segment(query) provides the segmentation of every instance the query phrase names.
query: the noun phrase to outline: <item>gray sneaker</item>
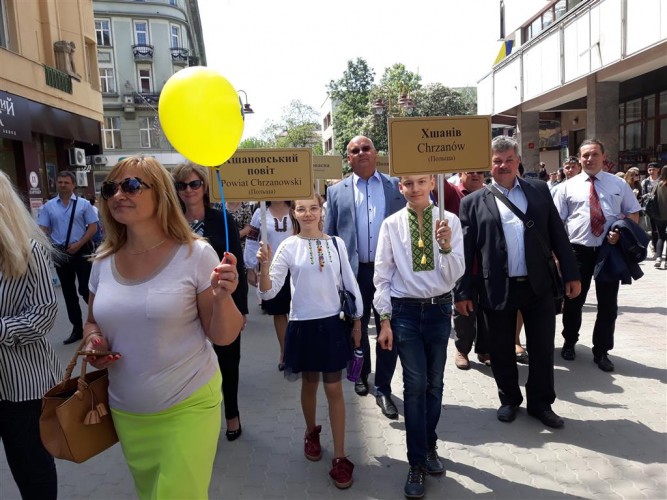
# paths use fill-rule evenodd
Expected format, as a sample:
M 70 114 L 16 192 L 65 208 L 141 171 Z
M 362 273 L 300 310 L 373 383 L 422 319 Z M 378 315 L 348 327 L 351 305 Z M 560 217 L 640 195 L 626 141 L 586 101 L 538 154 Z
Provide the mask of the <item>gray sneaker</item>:
M 428 474 L 432 475 L 436 475 L 444 473 L 445 469 L 444 465 L 437 452 L 437 446 L 434 446 L 427 451 L 425 467 Z

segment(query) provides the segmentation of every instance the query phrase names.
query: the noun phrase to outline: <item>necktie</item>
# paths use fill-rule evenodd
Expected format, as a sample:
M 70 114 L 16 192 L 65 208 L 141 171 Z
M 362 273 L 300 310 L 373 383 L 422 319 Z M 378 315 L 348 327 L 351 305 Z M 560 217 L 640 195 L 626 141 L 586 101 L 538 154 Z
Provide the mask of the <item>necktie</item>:
M 601 208 L 600 201 L 594 185 L 595 177 L 591 175 L 590 180 L 590 192 L 589 196 L 591 228 L 593 235 L 597 237 L 603 233 L 606 220 Z

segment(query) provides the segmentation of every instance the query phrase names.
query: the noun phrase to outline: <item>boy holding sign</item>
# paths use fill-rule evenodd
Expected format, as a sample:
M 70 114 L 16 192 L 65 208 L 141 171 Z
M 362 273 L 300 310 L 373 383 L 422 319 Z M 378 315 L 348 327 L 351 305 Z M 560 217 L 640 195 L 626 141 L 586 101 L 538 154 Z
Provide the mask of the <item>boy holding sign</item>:
M 406 207 L 384 220 L 380 231 L 375 263 L 374 284 L 376 288 L 374 305 L 381 317 L 381 330 L 377 342 L 385 349 L 391 349 L 395 342 L 403 369 L 405 424 L 410 468 L 404 494 L 411 499 L 423 496 L 425 474 L 440 474 L 444 472 L 444 466 L 437 454 L 437 436 L 435 430 L 439 420 L 442 406 L 443 380 L 447 343 L 451 329 L 452 300 L 451 291 L 465 270 L 461 225 L 457 216 L 445 211 L 445 220 L 438 220 L 438 209 L 432 204 L 429 195 L 435 184 L 433 175 L 411 175 L 400 177 L 399 189 L 407 201 Z

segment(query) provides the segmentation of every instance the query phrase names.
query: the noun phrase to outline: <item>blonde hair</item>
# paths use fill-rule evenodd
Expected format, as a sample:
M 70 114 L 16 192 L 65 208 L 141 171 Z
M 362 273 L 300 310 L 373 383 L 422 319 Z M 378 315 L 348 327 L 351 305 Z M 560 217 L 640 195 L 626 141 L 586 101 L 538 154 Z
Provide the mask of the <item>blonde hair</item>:
M 179 165 L 172 170 L 172 175 L 175 182 L 184 182 L 193 172 L 203 183 L 202 188 L 204 191 L 204 204 L 206 208 L 210 208 L 209 186 L 208 173 L 205 167 L 196 164 L 191 162 L 186 162 Z
M 19 278 L 26 274 L 32 257 L 32 240 L 42 245 L 47 255 L 52 255 L 53 248 L 48 238 L 31 216 L 9 178 L 4 172 L 0 171 L 0 272 L 4 276 L 11 278 Z
M 187 244 L 191 248 L 194 241 L 200 238 L 193 233 L 184 215 L 170 173 L 158 161 L 153 158 L 141 156 L 132 156 L 124 159 L 115 165 L 106 177 L 105 181 L 118 181 L 123 179 L 125 172 L 132 169 L 138 171 L 137 176 L 151 188 L 147 190 L 153 198 L 156 206 L 156 216 L 163 232 L 171 239 L 181 244 Z M 104 258 L 117 252 L 127 242 L 127 229 L 125 225 L 118 222 L 111 216 L 108 206 L 108 201 L 102 198 L 99 204 L 99 209 L 101 220 L 106 232 L 104 241 L 100 246 L 95 257 L 97 259 Z

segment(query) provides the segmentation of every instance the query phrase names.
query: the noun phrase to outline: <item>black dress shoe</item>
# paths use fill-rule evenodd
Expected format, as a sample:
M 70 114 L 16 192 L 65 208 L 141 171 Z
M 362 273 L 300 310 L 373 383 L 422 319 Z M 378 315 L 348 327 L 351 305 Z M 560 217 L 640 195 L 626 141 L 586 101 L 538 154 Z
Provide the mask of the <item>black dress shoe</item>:
M 497 411 L 497 418 L 499 421 L 509 423 L 515 420 L 518 409 L 518 407 L 514 405 L 502 405 Z
M 360 396 L 366 396 L 369 392 L 369 388 L 368 383 L 367 381 L 360 378 L 356 383 L 355 381 L 354 387 L 355 393 Z
M 376 401 L 377 405 L 381 408 L 383 415 L 390 419 L 398 419 L 398 411 L 395 405 L 390 396 L 386 396 L 383 394 L 379 393 L 376 397 Z
M 561 417 L 556 414 L 551 410 L 544 410 L 535 412 L 529 410 L 528 414 L 537 419 L 541 421 L 544 425 L 553 428 L 560 428 L 564 426 L 564 421 Z
M 564 344 L 561 350 L 561 357 L 566 360 L 570 361 L 574 361 L 576 357 L 575 349 L 574 345 L 572 345 Z
M 81 341 L 83 337 L 83 333 L 81 332 L 77 332 L 73 331 L 69 337 L 63 341 L 63 345 L 68 345 L 76 342 L 80 342 Z
M 225 434 L 228 441 L 233 441 L 237 439 L 241 436 L 242 432 L 242 428 L 240 423 L 239 421 L 239 425 L 238 429 L 234 430 L 226 430 Z
M 594 356 L 593 361 L 598 365 L 599 369 L 606 372 L 610 372 L 614 371 L 614 365 L 612 361 L 611 361 L 606 354 L 601 356 Z

